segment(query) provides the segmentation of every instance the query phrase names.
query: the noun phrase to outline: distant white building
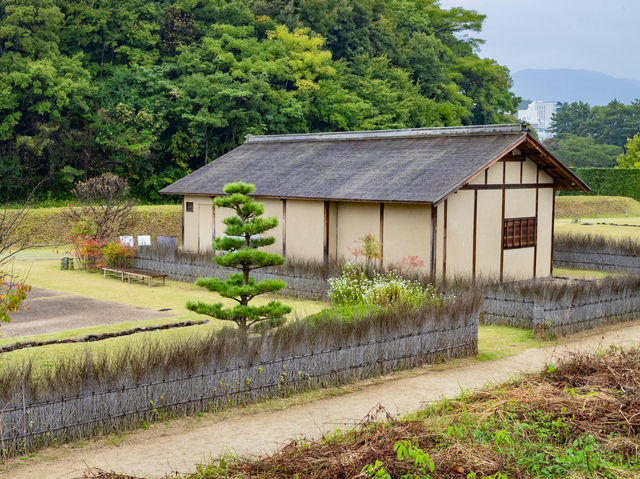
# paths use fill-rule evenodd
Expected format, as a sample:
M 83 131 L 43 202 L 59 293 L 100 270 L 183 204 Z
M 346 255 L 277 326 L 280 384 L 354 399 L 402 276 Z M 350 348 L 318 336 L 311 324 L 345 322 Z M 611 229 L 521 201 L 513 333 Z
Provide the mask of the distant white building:
M 551 120 L 553 115 L 562 104 L 561 102 L 551 101 L 532 101 L 526 110 L 518 110 L 517 116 L 519 120 L 529 123 L 536 131 L 540 139 L 543 140 L 552 136 L 550 130 L 552 121 Z

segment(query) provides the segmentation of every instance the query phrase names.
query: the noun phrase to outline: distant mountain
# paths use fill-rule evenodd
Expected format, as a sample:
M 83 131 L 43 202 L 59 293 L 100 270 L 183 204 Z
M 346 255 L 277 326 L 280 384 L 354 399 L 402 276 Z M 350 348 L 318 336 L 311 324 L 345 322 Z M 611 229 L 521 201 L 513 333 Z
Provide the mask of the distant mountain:
M 625 103 L 629 103 L 640 97 L 640 80 L 622 79 L 610 76 L 599 72 L 586 70 L 552 69 L 543 70 L 533 69 L 526 69 L 512 74 L 514 85 L 513 91 L 520 97 L 533 100 L 569 102 L 582 101 L 593 105 L 604 105 L 615 99 Z

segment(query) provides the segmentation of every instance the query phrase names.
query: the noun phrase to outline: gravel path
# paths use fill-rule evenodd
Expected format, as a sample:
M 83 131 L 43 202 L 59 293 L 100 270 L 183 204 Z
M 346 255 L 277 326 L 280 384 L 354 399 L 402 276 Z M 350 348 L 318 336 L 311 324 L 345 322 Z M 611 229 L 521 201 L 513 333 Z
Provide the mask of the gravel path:
M 435 370 L 425 369 L 414 377 L 394 378 L 375 384 L 354 386 L 355 392 L 303 404 L 280 410 L 247 414 L 237 410 L 227 414 L 207 414 L 200 418 L 186 418 L 155 425 L 146 430 L 138 430 L 124 436 L 122 440 L 102 440 L 83 443 L 81 448 L 67 446 L 41 451 L 33 458 L 8 464 L 0 476 L 13 479 L 68 478 L 80 477 L 88 465 L 148 477 L 158 477 L 175 472 L 188 472 L 194 470 L 195 464 L 220 456 L 227 452 L 257 454 L 271 451 L 296 437 L 315 438 L 334 428 L 356 423 L 380 403 L 391 414 L 401 414 L 418 409 L 426 403 L 444 397 L 455 397 L 463 389 L 479 388 L 489 383 L 502 382 L 520 372 L 539 369 L 552 359 L 569 351 L 592 350 L 610 345 L 631 345 L 640 342 L 640 320 L 573 336 L 557 346 L 531 349 L 509 358 L 487 362 L 463 361 L 453 366 Z
M 88 327 L 115 324 L 134 321 L 168 317 L 172 314 L 163 312 L 75 295 L 34 287 L 18 313 L 11 313 L 11 323 L 3 324 L 0 330 L 0 338 L 24 336 L 51 333 Z

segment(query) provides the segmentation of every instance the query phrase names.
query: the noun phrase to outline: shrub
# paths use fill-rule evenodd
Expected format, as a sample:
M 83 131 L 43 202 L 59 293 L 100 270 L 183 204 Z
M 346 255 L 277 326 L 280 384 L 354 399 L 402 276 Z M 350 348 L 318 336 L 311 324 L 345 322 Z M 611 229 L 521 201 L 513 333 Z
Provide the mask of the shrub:
M 129 246 L 124 245 L 118 241 L 114 241 L 105 246 L 101 250 L 103 259 L 106 266 L 113 267 L 130 267 L 133 265 L 134 253 L 134 248 Z
M 74 240 L 74 254 L 84 270 L 94 270 L 100 266 L 99 263 L 102 257 L 102 248 L 104 247 L 104 243 L 102 242 L 83 235 L 77 235 Z
M 424 286 L 417 282 L 404 278 L 394 271 L 390 271 L 385 273 L 373 272 L 369 275 L 362 265 L 347 262 L 343 267 L 341 277 L 329 279 L 330 288 L 329 297 L 332 303 L 339 305 L 349 305 L 364 304 L 380 306 L 388 306 L 394 304 L 403 304 L 415 307 L 426 304 L 441 305 L 442 297 L 435 287 L 431 283 Z

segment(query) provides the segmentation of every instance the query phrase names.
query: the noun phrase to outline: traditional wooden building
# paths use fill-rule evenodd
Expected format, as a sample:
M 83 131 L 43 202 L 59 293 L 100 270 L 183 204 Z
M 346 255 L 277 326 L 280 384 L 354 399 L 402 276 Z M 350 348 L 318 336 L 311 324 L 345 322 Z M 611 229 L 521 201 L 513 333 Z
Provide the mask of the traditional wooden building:
M 183 195 L 183 249 L 187 251 L 211 250 L 213 238 L 224 232 L 223 220 L 232 211 L 213 207 L 212 198 L 223 193 L 224 185 L 237 180 L 256 184 L 255 198 L 265 204 L 265 214 L 279 218 L 280 225 L 272 232 L 277 242 L 268 249 L 286 256 L 321 261 L 350 257 L 360 238 L 371 233 L 382 243 L 383 263 L 396 265 L 412 255 L 423 261 L 425 270 L 441 276 L 486 276 L 517 279 L 550 276 L 552 263 L 554 200 L 556 190 L 588 191 L 588 187 L 546 149 L 521 124 L 261 136 L 248 135 L 244 144 L 162 190 L 163 194 Z

